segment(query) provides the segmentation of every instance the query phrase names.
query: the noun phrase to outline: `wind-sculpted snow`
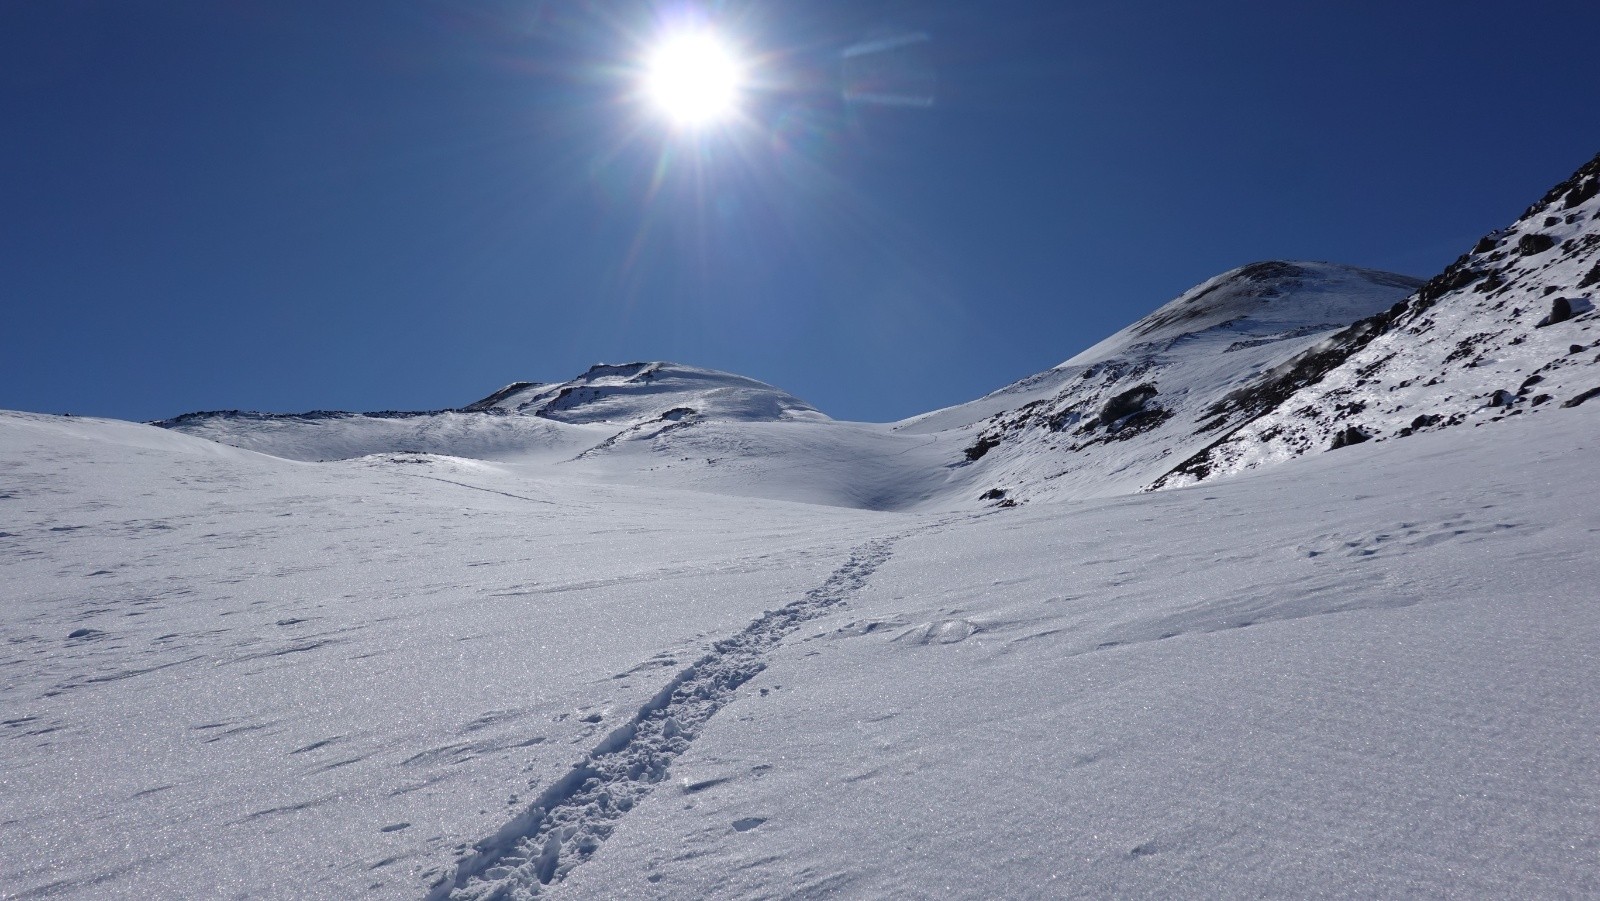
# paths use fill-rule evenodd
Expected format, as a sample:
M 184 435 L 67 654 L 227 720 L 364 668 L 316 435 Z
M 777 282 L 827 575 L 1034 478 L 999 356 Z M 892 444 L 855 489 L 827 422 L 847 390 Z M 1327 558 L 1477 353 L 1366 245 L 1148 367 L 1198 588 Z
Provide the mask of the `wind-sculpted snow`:
M 1339 335 L 1281 366 L 1271 377 L 1220 400 L 1211 411 L 1234 427 L 1154 483 L 1154 487 L 1174 487 L 1369 440 L 1390 440 L 1432 430 L 1491 423 L 1526 414 L 1560 414 L 1600 394 L 1600 315 L 1595 309 L 1600 292 L 1600 156 L 1525 212 L 1510 228 L 1488 236 L 1405 303 Z

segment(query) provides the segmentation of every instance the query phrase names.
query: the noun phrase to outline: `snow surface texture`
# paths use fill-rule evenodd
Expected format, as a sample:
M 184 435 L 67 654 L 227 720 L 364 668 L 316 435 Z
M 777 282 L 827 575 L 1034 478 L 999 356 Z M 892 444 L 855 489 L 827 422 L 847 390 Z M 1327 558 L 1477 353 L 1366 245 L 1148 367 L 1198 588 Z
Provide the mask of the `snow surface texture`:
M 1197 489 L 969 515 L 899 513 L 543 482 L 461 459 L 408 456 L 319 465 L 274 460 L 143 426 L 9 414 L 0 419 L 4 522 L 4 857 L 0 893 L 21 898 L 351 898 L 1161 895 L 1580 896 L 1599 892 L 1600 714 L 1590 699 L 1600 627 L 1595 605 L 1595 407 L 1500 423 L 1462 443 L 1452 431 L 1360 447 Z
M 1598 484 L 1590 477 L 1600 418 L 1589 292 L 1594 285 L 1600 158 L 1429 284 L 1330 264 L 1267 262 L 1224 273 L 1070 361 L 974 402 L 891 425 L 834 422 L 785 392 L 738 376 L 662 363 L 598 366 L 567 384 L 518 383 L 461 409 L 423 413 L 189 414 L 161 426 L 0 412 L 0 896 L 20 898 L 637 898 L 1173 896 L 1600 896 L 1600 710 L 1592 701 L 1600 645 Z

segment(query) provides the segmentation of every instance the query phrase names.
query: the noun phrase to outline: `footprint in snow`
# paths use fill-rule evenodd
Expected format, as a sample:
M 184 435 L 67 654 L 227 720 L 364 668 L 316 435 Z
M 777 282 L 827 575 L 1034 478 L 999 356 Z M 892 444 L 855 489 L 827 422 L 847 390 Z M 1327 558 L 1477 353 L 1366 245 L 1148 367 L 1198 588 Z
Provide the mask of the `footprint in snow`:
M 965 619 L 953 619 L 916 625 L 894 636 L 893 642 L 906 642 L 917 645 L 942 644 L 951 644 L 963 641 L 984 630 L 979 624 Z

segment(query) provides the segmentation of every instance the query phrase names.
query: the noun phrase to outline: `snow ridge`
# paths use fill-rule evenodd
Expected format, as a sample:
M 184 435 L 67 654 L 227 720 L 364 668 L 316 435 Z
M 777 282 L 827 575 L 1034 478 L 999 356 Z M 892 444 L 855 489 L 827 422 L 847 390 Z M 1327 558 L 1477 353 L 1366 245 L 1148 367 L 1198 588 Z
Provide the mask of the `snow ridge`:
M 1210 434 L 1227 424 L 1210 410 L 1221 399 L 1267 377 L 1278 367 L 1352 323 L 1391 307 L 1423 284 L 1409 277 L 1329 263 L 1266 261 L 1244 266 L 1209 280 L 1060 365 L 968 404 L 924 415 L 895 426 L 903 433 L 947 432 L 962 449 L 953 469 L 972 496 L 1010 505 L 1045 499 L 1074 499 L 1134 492 L 1212 441 Z
M 586 860 L 614 830 L 617 822 L 666 777 L 671 761 L 686 751 L 710 719 L 733 699 L 736 690 L 765 669 L 770 652 L 801 625 L 847 602 L 889 557 L 901 535 L 872 540 L 854 549 L 847 561 L 798 601 L 768 612 L 735 635 L 714 644 L 711 650 L 672 680 L 637 712 L 633 719 L 607 736 L 577 765 L 492 836 L 478 842 L 431 891 L 427 901 L 486 901 L 493 898 L 536 898 L 542 886 L 563 880 L 572 869 Z
M 1511 226 L 1483 237 L 1475 247 L 1404 302 L 1357 324 L 1277 368 L 1268 378 L 1224 397 L 1207 412 L 1234 427 L 1151 484 L 1148 490 L 1182 486 L 1352 444 L 1403 438 L 1426 431 L 1490 423 L 1529 413 L 1543 414 L 1580 405 L 1599 393 L 1600 311 L 1596 310 L 1595 286 L 1600 285 L 1600 159 L 1598 155 L 1529 209 Z

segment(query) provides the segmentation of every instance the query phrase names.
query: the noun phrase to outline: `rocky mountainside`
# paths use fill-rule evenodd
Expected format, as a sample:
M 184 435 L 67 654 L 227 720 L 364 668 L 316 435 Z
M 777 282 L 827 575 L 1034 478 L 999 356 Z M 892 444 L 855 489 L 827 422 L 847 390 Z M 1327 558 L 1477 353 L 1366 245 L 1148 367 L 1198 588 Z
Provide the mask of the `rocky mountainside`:
M 1354 325 L 1282 365 L 1261 381 L 1240 388 L 1206 411 L 1226 427 L 1214 442 L 1153 483 L 1154 488 L 1176 487 L 1361 442 L 1393 440 L 1428 431 L 1490 424 L 1514 416 L 1558 412 L 1600 397 L 1600 314 L 1594 309 L 1600 288 L 1600 159 L 1599 155 L 1533 205 L 1509 228 L 1492 233 L 1402 304 Z
M 1219 424 L 1211 410 L 1219 401 L 1359 319 L 1388 308 L 1418 288 L 1422 281 L 1394 274 L 1326 263 L 1271 261 L 1244 266 L 1204 282 L 1145 317 L 1054 368 L 1022 380 L 975 402 L 904 421 L 895 427 L 903 433 L 947 433 L 959 438 L 960 452 L 950 463 L 971 468 L 993 499 L 1003 503 L 1042 497 L 1104 496 L 1135 491 L 1205 445 Z

